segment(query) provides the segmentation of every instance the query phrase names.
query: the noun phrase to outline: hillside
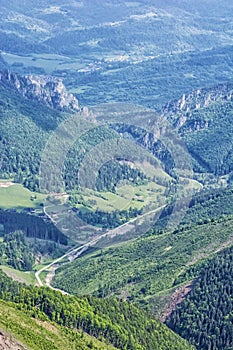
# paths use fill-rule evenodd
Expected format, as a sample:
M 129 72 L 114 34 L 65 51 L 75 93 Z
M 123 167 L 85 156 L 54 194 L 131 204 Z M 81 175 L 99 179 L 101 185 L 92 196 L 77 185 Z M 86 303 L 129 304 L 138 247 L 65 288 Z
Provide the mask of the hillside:
M 195 345 L 199 350 L 206 350 L 210 348 L 226 350 L 232 349 L 233 345 L 233 293 L 232 272 L 233 248 L 231 247 L 218 254 L 202 268 L 200 274 L 195 280 L 192 290 L 183 302 L 179 305 L 166 322 L 172 329 Z
M 182 140 L 187 148 L 187 152 L 191 158 L 193 170 L 196 176 L 206 183 L 210 182 L 212 175 L 217 179 L 218 176 L 229 175 L 233 169 L 232 150 L 233 139 L 232 134 L 233 94 L 233 86 L 230 82 L 225 84 L 218 84 L 211 87 L 190 91 L 186 94 L 181 95 L 178 99 L 172 100 L 165 104 L 161 109 L 156 112 L 152 110 L 141 110 L 136 106 L 134 107 L 129 105 L 129 110 L 125 108 L 121 110 L 121 104 L 118 106 L 120 118 L 119 124 L 115 119 L 114 129 L 126 136 L 130 134 L 135 140 L 147 148 L 157 157 L 161 160 L 164 165 L 166 170 L 171 174 L 175 166 L 175 161 L 173 152 L 169 152 L 163 142 L 163 136 L 166 136 L 167 130 L 169 136 L 169 128 L 172 128 L 171 140 L 173 138 Z M 154 133 L 148 131 L 149 127 L 148 120 L 153 121 Z M 111 110 L 111 104 L 109 104 L 109 108 L 105 107 L 105 111 Z M 104 115 L 99 118 L 107 121 L 107 113 L 105 120 Z M 162 131 L 160 123 L 166 126 Z M 97 117 L 100 107 L 96 107 Z M 114 119 L 114 113 L 112 115 Z
M 80 110 L 76 99 L 66 91 L 61 81 L 49 77 L 21 76 L 7 71 L 1 73 L 0 88 L 0 119 L 1 137 L 0 142 L 1 158 L 0 178 L 11 180 L 7 189 L 2 184 L 0 191 L 3 201 L 2 208 L 22 210 L 24 206 L 35 208 L 36 204 L 43 209 L 43 205 L 51 207 L 49 200 L 45 205 L 46 195 L 42 196 L 38 193 L 25 193 L 20 185 L 14 186 L 12 181 L 22 184 L 33 192 L 41 192 L 54 195 L 62 193 L 54 199 L 55 209 L 51 209 L 52 218 L 56 221 L 57 204 L 67 202 L 86 224 L 100 225 L 105 228 L 115 227 L 137 216 L 147 207 L 155 209 L 166 202 L 166 185 L 175 181 L 164 170 L 162 164 L 144 149 L 139 147 L 133 140 L 122 139 L 121 135 L 104 123 L 97 123 L 86 110 Z M 153 175 L 148 175 L 143 163 L 147 159 L 151 160 Z M 15 204 L 10 206 L 8 197 L 11 193 L 15 193 Z M 28 194 L 28 201 L 23 201 L 22 197 Z M 68 205 L 65 210 L 69 210 Z
M 97 350 L 113 350 L 117 348 L 103 342 L 99 341 L 94 337 L 90 336 L 86 333 L 78 331 L 70 330 L 69 329 L 55 324 L 47 320 L 45 321 L 27 316 L 26 312 L 23 312 L 17 309 L 15 305 L 11 303 L 7 303 L 1 300 L 0 303 L 0 349 L 2 345 L 4 350 L 37 350 L 39 349 L 44 350 L 49 349 L 53 350 L 74 349 L 80 349 L 87 350 L 91 348 Z
M 208 172 L 217 175 L 229 174 L 233 170 L 232 150 L 232 133 L 233 95 L 233 84 L 221 84 L 208 89 L 201 89 L 190 94 L 183 95 L 181 99 L 168 104 L 163 110 L 163 112 L 171 122 L 174 127 L 178 129 L 179 133 L 186 144 L 189 152 L 194 160 L 194 170 L 198 172 Z
M 0 350 L 89 350 L 233 350 L 233 287 L 232 283 L 233 237 L 233 29 L 233 1 L 205 0 L 71 0 L 0 0 L 0 51 Z
M 96 128 L 91 124 L 85 121 L 78 106 L 78 102 L 72 95 L 68 94 L 60 80 L 55 80 L 50 77 L 21 76 L 7 72 L 0 73 L 0 120 L 1 136 L 0 140 L 1 160 L 0 178 L 15 178 L 17 182 L 21 182 L 27 187 L 34 191 L 39 190 L 39 182 L 38 178 L 40 163 L 44 148 L 52 131 L 56 130 L 59 124 L 70 118 L 77 118 L 76 129 L 80 123 L 87 124 L 86 129 L 93 129 L 90 136 L 84 135 L 83 140 L 75 139 L 74 141 L 72 131 L 75 132 L 74 128 L 64 135 L 64 142 L 70 140 L 72 147 L 67 149 L 68 155 L 66 162 L 66 173 L 63 177 L 67 177 L 66 184 L 73 189 L 77 183 L 71 184 L 70 181 L 75 181 L 72 172 L 76 171 L 84 155 L 79 154 L 83 147 L 89 148 L 94 144 L 100 142 L 102 139 L 110 137 L 114 133 L 101 128 Z M 57 147 L 65 146 L 58 143 Z
M 79 331 L 69 330 L 69 329 L 55 324 L 47 320 L 45 321 L 27 316 L 26 312 L 21 311 L 12 303 L 7 303 L 2 300 L 0 302 L 0 348 L 6 350 L 37 350 L 39 349 L 44 350 L 49 349 L 53 350 L 74 349 L 78 349 L 87 350 L 91 348 L 97 350 L 112 350 L 117 349 L 112 346 L 103 342 L 99 341 L 94 337 L 90 336 L 86 333 Z
M 177 288 L 180 283 L 188 283 L 191 279 L 188 272 L 191 267 L 205 260 L 218 251 L 232 244 L 232 191 L 227 191 L 221 196 L 216 195 L 216 199 L 211 195 L 202 202 L 200 196 L 195 205 L 189 209 L 186 216 L 180 226 L 174 231 L 163 230 L 163 221 L 167 217 L 161 218 L 161 229 L 151 229 L 148 234 L 141 238 L 135 239 L 129 242 L 116 244 L 109 248 L 94 250 L 86 253 L 74 262 L 63 266 L 57 270 L 52 285 L 73 293 L 80 295 L 84 293 L 101 296 L 116 294 L 121 298 L 130 300 L 150 308 L 156 305 L 154 298 L 162 294 L 171 293 L 173 288 Z M 225 202 L 229 203 L 229 207 L 224 209 Z M 160 225 L 159 220 L 156 227 Z
M 21 176 L 24 181 L 26 173 L 28 178 L 38 173 L 40 155 L 45 144 L 49 131 L 54 129 L 66 116 L 34 100 L 25 98 L 13 87 L 1 79 L 0 84 L 0 119 L 1 137 L 0 141 L 1 157 L 1 178 L 13 176 L 17 174 Z M 32 183 L 32 188 L 36 189 Z
M 1 177 L 17 176 L 29 189 L 38 190 L 38 182 L 39 164 L 43 149 L 51 132 L 56 129 L 61 122 L 67 120 L 70 116 L 70 112 L 76 112 L 81 124 L 83 116 L 75 97 L 67 92 L 61 81 L 49 77 L 21 76 L 12 73 L 6 72 L 1 74 L 0 87 L 1 98 L 0 111 L 0 125 L 2 133 L 0 143 L 0 147 L 2 155 Z M 166 104 L 161 111 L 162 116 L 169 122 L 184 142 L 193 162 L 194 172 L 207 175 L 202 178 L 208 181 L 210 173 L 217 177 L 230 174 L 233 169 L 233 161 L 231 149 L 233 143 L 231 118 L 233 111 L 232 93 L 233 88 L 232 84 L 222 84 L 194 91 Z M 130 133 L 136 142 L 142 144 L 161 160 L 165 169 L 171 174 L 175 165 L 173 157 L 159 140 L 155 142 L 155 135 L 149 134 L 146 128 L 139 130 L 135 118 L 137 112 L 136 108 L 122 113 L 121 118 L 123 124 L 114 126 L 116 132 L 98 124 L 96 128 L 92 121 L 84 127 L 90 129 L 86 135 L 74 140 L 66 158 L 64 175 L 66 189 L 73 190 L 77 185 L 76 174 L 84 156 L 83 148 L 87 152 L 99 143 L 109 139 L 118 138 L 125 134 L 126 140 Z M 104 122 L 108 122 L 108 113 L 106 108 Z M 141 119 L 146 111 L 141 110 Z M 98 117 L 98 109 L 93 111 Z M 74 136 L 70 130 L 70 140 Z M 109 105 L 109 114 L 113 113 Z M 127 125 L 130 120 L 131 126 Z M 27 138 L 27 145 L 24 143 Z M 15 135 L 12 139 L 11 135 Z
M 2 307 L 0 314 L 0 329 L 2 328 L 33 349 L 38 349 L 38 344 L 42 344 L 40 348 L 55 349 L 61 349 L 65 343 L 74 344 L 82 349 L 91 348 L 113 349 L 112 347 L 104 345 L 104 342 L 113 344 L 117 349 L 164 350 L 170 349 L 179 350 L 188 350 L 193 348 L 188 343 L 171 331 L 161 323 L 153 319 L 140 310 L 128 303 L 120 302 L 112 298 L 104 300 L 84 297 L 80 298 L 63 295 L 59 292 L 52 291 L 44 288 L 28 287 L 14 282 L 0 271 L 0 298 L 9 301 L 13 301 L 13 304 L 7 304 L 0 300 Z M 101 339 L 103 343 L 99 344 L 94 338 Z M 92 337 L 87 338 L 86 332 Z M 29 316 L 24 316 L 25 312 Z M 53 320 L 53 325 L 49 322 Z M 34 334 L 32 338 L 32 330 Z M 57 347 L 54 347 L 54 342 Z M 79 330 L 77 333 L 75 329 Z

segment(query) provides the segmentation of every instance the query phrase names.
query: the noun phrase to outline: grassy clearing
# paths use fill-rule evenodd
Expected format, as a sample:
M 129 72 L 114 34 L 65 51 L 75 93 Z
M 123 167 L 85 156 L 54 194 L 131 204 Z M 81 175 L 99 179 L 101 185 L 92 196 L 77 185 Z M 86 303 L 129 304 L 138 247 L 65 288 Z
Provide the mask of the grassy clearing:
M 117 187 L 116 193 L 108 192 L 97 192 L 89 190 L 85 191 L 83 195 L 84 201 L 84 205 L 78 205 L 79 208 L 87 208 L 93 210 L 99 210 L 107 212 L 111 212 L 117 210 L 126 210 L 130 208 L 130 207 L 134 208 L 141 209 L 146 206 L 154 207 L 158 207 L 163 203 L 165 199 L 164 195 L 165 187 L 159 185 L 154 182 L 149 182 L 149 183 L 137 186 L 134 186 L 129 184 Z
M 80 64 L 79 60 L 74 60 L 69 58 L 65 56 L 53 54 L 35 54 L 31 55 L 23 56 L 7 53 L 2 53 L 4 60 L 10 65 L 14 65 L 38 68 L 44 70 L 46 74 L 51 74 L 55 70 L 75 70 L 79 69 L 84 68 L 84 64 Z
M 41 208 L 41 204 L 46 196 L 42 194 L 32 192 L 25 188 L 20 184 L 15 184 L 11 182 L 4 180 L 0 180 L 0 208 L 5 209 L 9 209 L 13 208 L 16 209 L 21 210 L 24 208 L 32 208 L 37 209 Z
M 22 65 L 22 66 L 39 68 L 44 69 L 45 72 L 49 74 L 53 72 L 55 70 L 59 68 L 60 70 L 60 65 L 68 63 L 70 59 L 64 56 L 56 55 L 47 55 L 49 54 L 39 55 L 35 54 L 33 55 L 21 56 L 8 53 L 2 53 L 2 55 L 4 59 L 9 65 L 18 64 Z
M 172 180 L 171 176 L 163 170 L 161 166 L 156 167 L 149 162 L 145 161 L 141 163 L 139 162 L 135 162 L 135 167 L 139 169 L 145 173 L 147 177 L 151 178 L 155 177 L 156 178 L 160 178 L 158 177 L 168 180 Z
M 192 189 L 201 190 L 203 187 L 203 185 L 197 181 L 192 179 L 187 179 L 188 182 L 187 187 L 189 189 L 194 190 Z
M 43 258 L 43 262 L 39 264 L 35 264 L 33 267 L 34 270 L 37 271 L 41 269 L 54 261 L 54 259 L 50 257 L 51 258 Z
M 109 192 L 99 192 L 87 190 L 83 193 L 84 202 L 77 207 L 84 209 L 85 207 L 91 210 L 98 210 L 107 212 L 111 212 L 117 210 L 127 210 L 131 207 L 139 210 L 145 207 L 154 209 L 164 204 L 166 199 L 165 196 L 166 185 L 172 179 L 162 168 L 159 164 L 156 166 L 147 161 L 139 162 L 122 161 L 119 163 L 126 164 L 133 168 L 139 169 L 148 177 L 148 182 L 140 185 L 135 185 L 128 183 L 119 183 L 116 189 L 115 193 Z
M 13 268 L 6 266 L 0 266 L 1 269 L 10 277 L 14 280 L 20 282 L 20 283 L 24 283 L 28 285 L 34 285 L 36 281 L 35 277 L 34 272 L 30 271 L 31 272 L 25 272 L 13 269 Z

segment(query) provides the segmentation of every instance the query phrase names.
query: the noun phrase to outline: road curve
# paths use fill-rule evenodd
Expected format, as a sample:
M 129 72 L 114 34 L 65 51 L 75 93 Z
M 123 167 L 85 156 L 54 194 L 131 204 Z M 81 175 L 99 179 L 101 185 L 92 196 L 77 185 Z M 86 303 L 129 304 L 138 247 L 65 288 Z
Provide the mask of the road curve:
M 75 256 L 75 259 L 79 257 L 82 253 L 90 247 L 93 246 L 99 241 L 103 238 L 110 236 L 114 236 L 120 234 L 123 228 L 126 227 L 134 222 L 143 218 L 148 215 L 155 213 L 162 209 L 166 207 L 166 205 L 157 208 L 134 218 L 123 224 L 115 228 L 110 230 L 103 234 L 86 243 L 81 246 L 76 246 L 60 257 L 56 259 L 36 272 L 35 275 L 37 282 L 38 286 L 44 286 L 44 285 L 40 277 L 40 274 L 44 271 L 51 269 L 52 267 L 66 258 L 71 258 Z M 55 288 L 50 285 L 50 283 L 46 283 L 47 286 L 54 290 L 58 290 L 64 294 L 68 294 L 62 290 Z M 128 231 L 124 231 L 124 233 L 122 234 L 124 234 Z

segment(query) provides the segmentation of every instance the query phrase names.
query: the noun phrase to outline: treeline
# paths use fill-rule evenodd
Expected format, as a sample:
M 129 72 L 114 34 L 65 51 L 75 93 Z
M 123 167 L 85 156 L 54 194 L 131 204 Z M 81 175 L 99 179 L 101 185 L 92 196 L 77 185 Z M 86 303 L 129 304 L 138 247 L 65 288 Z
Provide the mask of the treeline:
M 2 241 L 0 241 L 0 264 L 10 266 L 18 270 L 25 271 L 32 271 L 36 260 L 41 260 L 43 256 L 50 256 L 54 258 L 63 254 L 67 250 L 67 246 L 62 245 L 59 243 L 53 241 L 40 239 L 35 237 L 33 238 L 26 237 L 25 233 L 21 231 L 13 231 L 15 232 L 5 233 L 2 237 Z
M 233 348 L 233 282 L 232 278 L 233 272 L 233 246 L 216 255 L 202 270 L 195 282 L 192 290 L 185 300 L 180 304 L 167 321 L 167 325 L 176 332 L 196 346 L 197 349 L 204 350 L 229 350 Z
M 44 320 L 51 320 L 61 325 L 69 328 L 82 330 L 99 339 L 105 339 L 119 349 L 140 350 L 184 350 L 193 349 L 186 342 L 169 330 L 161 323 L 151 318 L 141 310 L 133 306 L 126 302 L 120 302 L 112 298 L 103 300 L 90 297 L 76 298 L 78 297 L 64 295 L 59 292 L 53 291 L 47 288 L 27 287 L 21 284 L 14 282 L 0 270 L 0 298 L 6 301 L 10 301 L 15 303 L 19 309 L 34 317 Z
M 11 233 L 18 230 L 24 232 L 27 237 L 37 238 L 45 240 L 50 240 L 64 245 L 68 245 L 68 240 L 66 236 L 58 230 L 56 226 L 51 222 L 37 216 L 24 213 L 20 213 L 12 211 L 5 211 L 0 208 L 0 222 L 4 227 L 4 233 Z
M 194 225 L 199 224 L 201 225 L 233 214 L 233 186 L 229 186 L 224 189 L 205 189 L 198 193 L 194 194 L 190 201 L 188 205 L 188 209 L 178 227 L 175 228 L 176 232 L 180 230 L 186 229 Z M 176 211 L 174 211 L 174 204 L 167 205 L 163 210 L 158 221 L 156 222 L 156 226 L 149 230 L 148 235 L 153 234 L 159 234 L 164 233 L 167 225 L 170 219 L 171 214 L 179 216 L 183 209 L 187 210 L 186 209 L 187 201 L 181 199 L 180 202 L 176 201 Z
M 69 243 L 67 237 L 59 231 L 55 225 L 47 219 L 34 215 L 23 213 L 19 213 L 15 211 L 5 211 L 0 208 L 0 223 L 1 227 L 0 234 L 2 241 L 0 241 L 0 264 L 7 265 L 19 270 L 27 271 L 32 270 L 36 259 L 48 255 L 54 258 L 64 253 Z
M 138 209 L 130 207 L 128 210 L 121 210 L 123 211 L 116 210 L 112 212 L 106 212 L 98 210 L 94 211 L 80 210 L 77 211 L 77 215 L 85 222 L 92 225 L 96 226 L 100 226 L 104 228 L 114 228 L 125 223 L 131 219 L 136 217 L 142 213 L 142 209 Z

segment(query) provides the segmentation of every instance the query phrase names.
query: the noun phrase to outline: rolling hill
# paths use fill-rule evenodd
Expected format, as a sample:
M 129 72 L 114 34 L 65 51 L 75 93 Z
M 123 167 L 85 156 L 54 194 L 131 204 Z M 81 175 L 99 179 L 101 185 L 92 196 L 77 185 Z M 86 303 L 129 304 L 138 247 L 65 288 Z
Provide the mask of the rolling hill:
M 148 350 L 165 349 L 183 350 L 194 349 L 188 343 L 171 331 L 164 325 L 128 303 L 119 302 L 114 299 L 99 300 L 94 298 L 78 298 L 71 296 L 63 295 L 59 292 L 52 291 L 46 288 L 28 287 L 13 281 L 0 271 L 0 302 L 1 306 L 0 317 L 0 329 L 11 334 L 30 349 L 52 349 L 63 349 L 66 345 L 72 348 L 84 349 L 88 348 L 101 349 L 135 349 Z M 9 301 L 7 303 L 2 300 Z

